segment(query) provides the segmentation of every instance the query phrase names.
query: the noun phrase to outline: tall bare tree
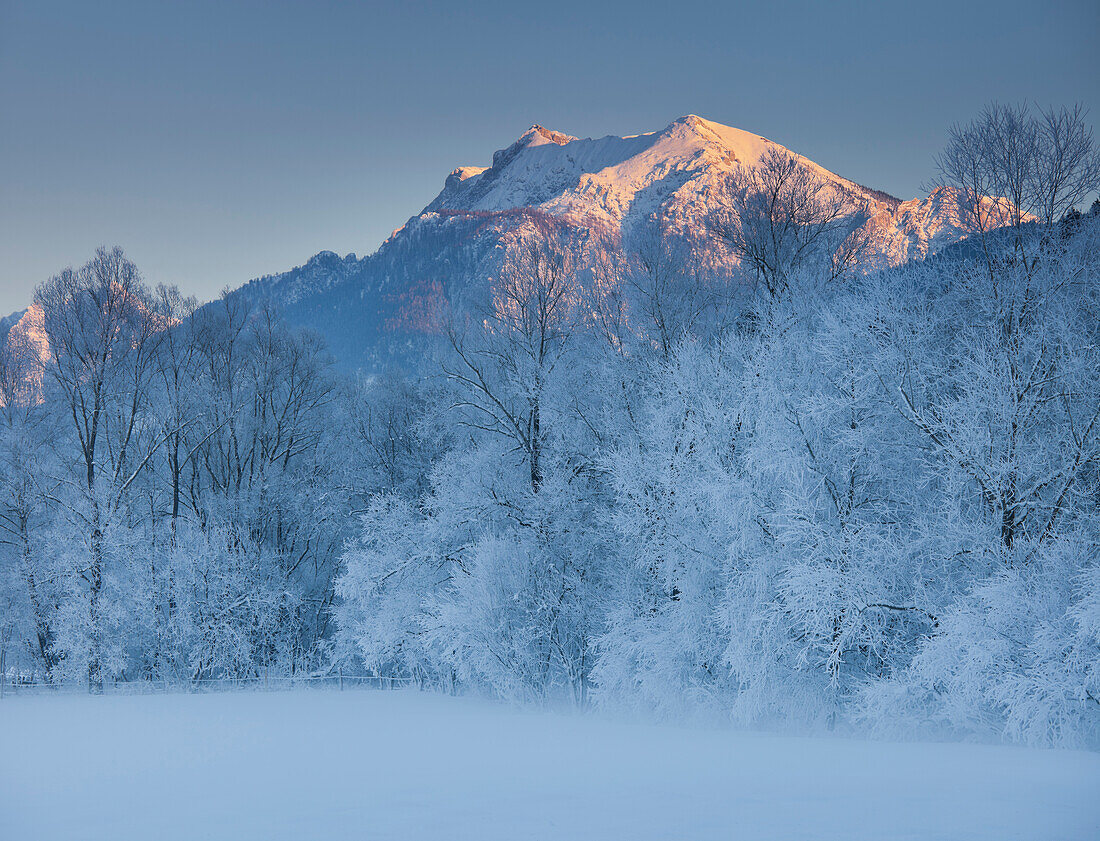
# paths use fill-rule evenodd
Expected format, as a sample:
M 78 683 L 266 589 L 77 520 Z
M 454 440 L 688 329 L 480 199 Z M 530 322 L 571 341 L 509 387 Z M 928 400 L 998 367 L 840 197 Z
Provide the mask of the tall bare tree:
M 1091 128 L 1086 123 L 1087 113 L 1082 106 L 1047 107 L 1036 114 L 1030 106 L 990 103 L 969 124 L 952 126 L 946 148 L 935 158 L 938 172 L 932 186 L 947 186 L 961 192 L 965 227 L 984 238 L 989 231 L 1006 226 L 1018 227 L 1031 218 L 1049 225 L 1100 188 L 1100 152 L 1094 146 Z
M 155 381 L 158 393 L 158 414 L 166 441 L 165 451 L 171 494 L 171 531 L 175 537 L 181 506 L 183 470 L 198 449 L 189 447 L 188 429 L 194 426 L 193 412 L 198 350 L 194 337 L 192 318 L 197 308 L 197 300 L 181 295 L 178 289 L 161 285 L 154 291 L 151 303 L 154 315 L 164 326 L 164 334 L 158 344 L 158 350 L 154 358 Z
M 848 270 L 861 254 L 863 249 L 853 247 L 859 239 L 850 239 L 856 232 L 856 208 L 845 194 L 786 151 L 770 147 L 755 166 L 739 166 L 723 185 L 720 208 L 709 218 L 709 228 L 714 235 L 727 244 L 736 256 L 753 271 L 772 298 L 779 296 L 787 289 L 791 275 L 814 255 L 826 255 L 830 273 L 837 276 Z
M 462 388 L 455 407 L 469 410 L 467 425 L 512 438 L 529 461 L 531 489 L 538 491 L 543 477 L 541 458 L 546 432 L 544 428 L 544 401 L 549 378 L 564 353 L 579 317 L 581 297 L 575 252 L 559 233 L 541 232 L 513 242 L 480 324 L 470 330 L 452 325 L 449 333 L 457 362 L 445 368 L 447 376 Z
M 1087 112 L 1080 104 L 1072 106 L 1048 107 L 1039 112 L 1039 139 L 1037 159 L 1034 171 L 1035 214 L 1042 222 L 1050 224 L 1062 218 L 1070 209 L 1075 208 L 1100 188 L 1100 151 L 1094 145 L 1092 129 L 1086 122 Z

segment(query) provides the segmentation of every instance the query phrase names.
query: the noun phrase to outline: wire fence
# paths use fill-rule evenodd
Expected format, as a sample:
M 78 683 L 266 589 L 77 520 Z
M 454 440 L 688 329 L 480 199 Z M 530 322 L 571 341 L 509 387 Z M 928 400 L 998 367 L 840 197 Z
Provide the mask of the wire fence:
M 353 688 L 366 688 L 380 690 L 391 690 L 417 685 L 414 678 L 359 674 L 328 673 L 324 674 L 234 677 L 230 678 L 199 678 L 184 680 L 140 680 L 104 681 L 101 694 L 132 695 L 183 692 L 213 692 L 242 690 L 261 691 L 275 691 L 303 687 L 326 687 L 341 690 Z M 32 694 L 82 694 L 90 692 L 86 684 L 48 682 L 33 676 L 9 673 L 0 675 L 0 698 Z

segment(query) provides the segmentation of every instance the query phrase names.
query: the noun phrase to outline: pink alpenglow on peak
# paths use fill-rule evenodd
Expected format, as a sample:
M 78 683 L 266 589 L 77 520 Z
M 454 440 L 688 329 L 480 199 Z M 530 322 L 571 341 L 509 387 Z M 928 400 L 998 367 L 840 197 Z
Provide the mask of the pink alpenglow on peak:
M 581 139 L 535 124 L 510 146 L 495 153 L 489 167 L 465 166 L 452 171 L 441 193 L 423 210 L 422 217 L 445 211 L 495 213 L 530 208 L 569 219 L 600 222 L 624 233 L 659 215 L 673 229 L 696 229 L 714 208 L 720 185 L 737 167 L 756 167 L 770 149 L 789 154 L 842 194 L 852 213 L 862 215 L 872 240 L 875 260 L 881 264 L 896 264 L 912 258 L 927 256 L 966 236 L 957 196 L 939 189 L 930 196 L 904 202 L 840 176 L 764 136 L 689 114 L 675 120 L 662 130 L 634 135 Z

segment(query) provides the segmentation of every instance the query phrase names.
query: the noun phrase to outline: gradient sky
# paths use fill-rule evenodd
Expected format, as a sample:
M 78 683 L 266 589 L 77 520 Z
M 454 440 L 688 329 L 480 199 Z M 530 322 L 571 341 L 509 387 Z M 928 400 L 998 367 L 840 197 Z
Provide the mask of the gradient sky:
M 1085 104 L 1100 122 L 1100 2 L 1027 2 L 673 2 L 387 2 L 100 2 L 0 1 L 0 315 L 27 305 L 35 285 L 67 265 L 82 263 L 102 244 L 123 246 L 151 282 L 171 282 L 204 299 L 250 278 L 299 265 L 320 249 L 367 254 L 436 195 L 456 165 L 485 165 L 534 122 L 581 137 L 651 132 L 688 113 L 763 134 L 845 176 L 907 199 L 918 194 L 951 122 L 968 119 L 989 99 Z

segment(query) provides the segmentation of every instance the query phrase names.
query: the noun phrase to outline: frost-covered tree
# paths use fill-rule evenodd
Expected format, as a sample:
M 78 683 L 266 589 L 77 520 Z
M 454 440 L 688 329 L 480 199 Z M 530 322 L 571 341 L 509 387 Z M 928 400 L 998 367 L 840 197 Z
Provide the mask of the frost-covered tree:
M 39 287 L 34 300 L 43 311 L 51 354 L 47 366 L 47 390 L 58 395 L 50 401 L 67 418 L 65 439 L 72 443 L 72 451 L 62 457 L 71 468 L 64 478 L 64 491 L 74 494 L 67 499 L 84 548 L 70 545 L 72 567 L 87 589 L 87 615 L 77 622 L 72 614 L 70 645 L 81 647 L 79 659 L 86 661 L 88 685 L 94 689 L 101 689 L 107 668 L 104 649 L 109 637 L 108 611 L 102 601 L 108 552 L 106 533 L 119 524 L 129 489 L 164 441 L 144 421 L 143 411 L 149 398 L 153 356 L 162 327 L 152 313 L 149 294 L 135 265 L 118 249 L 101 251 L 79 270 L 68 269 Z
M 715 282 L 704 275 L 693 256 L 689 243 L 676 235 L 660 219 L 654 219 L 637 233 L 630 244 L 630 258 L 620 272 L 629 304 L 630 330 L 653 343 L 662 358 L 667 359 L 681 339 L 698 331 L 713 327 L 726 302 Z
M 685 340 L 676 347 L 666 365 L 659 367 L 634 411 L 636 422 L 620 432 L 607 460 L 614 496 L 612 519 L 622 561 L 612 577 L 608 628 L 602 639 L 596 674 L 604 701 L 679 711 L 701 702 L 720 703 L 721 693 L 728 690 L 718 609 L 728 581 L 728 550 L 736 517 L 744 508 L 746 490 L 738 466 L 741 445 L 740 376 L 741 359 L 736 341 L 718 341 L 712 344 Z
M 201 309 L 172 289 L 147 290 L 133 264 L 116 248 L 43 284 L 35 297 L 45 335 L 25 331 L 6 337 L 0 352 L 0 548 L 5 606 L 6 662 L 46 680 L 84 681 L 95 691 L 111 679 L 177 681 L 295 672 L 325 662 L 337 559 L 364 467 L 347 455 L 353 451 L 350 414 L 335 399 L 337 381 L 324 348 L 315 337 L 289 330 L 270 309 L 240 307 L 231 297 Z
M 56 589 L 53 576 L 36 538 L 47 516 L 49 456 L 41 445 L 50 420 L 38 405 L 38 390 L 35 372 L 40 357 L 35 349 L 28 346 L 24 336 L 9 336 L 0 349 L 0 556 L 2 569 L 0 587 L 4 618 L 0 632 L 5 638 L 5 663 L 12 668 L 28 668 L 49 682 L 53 679 L 58 656 L 53 646 L 56 630 Z
M 376 495 L 360 519 L 360 532 L 347 543 L 342 559 L 345 571 L 337 581 L 336 619 L 342 632 L 340 642 L 347 650 L 339 652 L 343 659 L 361 662 L 375 673 L 414 679 L 418 685 L 443 683 L 442 658 L 427 636 L 429 602 L 446 588 L 449 577 L 449 561 L 437 555 L 428 520 L 417 511 L 411 501 L 394 494 Z
M 609 552 L 599 518 L 600 474 L 592 449 L 599 419 L 584 378 L 586 359 L 578 350 L 588 298 L 578 275 L 578 247 L 550 231 L 511 243 L 487 309 L 458 314 L 452 320 L 450 352 L 442 358 L 447 404 L 433 407 L 421 430 L 444 428 L 451 448 L 435 465 L 428 490 L 414 505 L 387 496 L 370 506 L 362 538 L 348 546 L 339 587 L 346 600 L 338 615 L 346 638 L 370 666 L 383 669 L 389 663 L 406 675 L 487 687 L 505 696 L 545 699 L 565 695 L 581 703 L 587 695 L 596 636 L 602 628 L 602 569 Z M 383 540 L 370 533 L 381 517 L 391 523 L 405 523 Z M 373 601 L 385 594 L 405 608 L 395 613 Z
M 500 274 L 492 289 L 489 307 L 460 316 L 449 329 L 454 360 L 446 365 L 445 374 L 456 386 L 456 408 L 464 411 L 462 423 L 478 430 L 510 439 L 523 451 L 529 467 L 531 488 L 537 492 L 543 476 L 542 455 L 547 434 L 543 427 L 547 391 L 581 318 L 582 294 L 574 249 L 552 228 L 539 235 L 521 237 L 512 243 Z
M 336 558 L 344 536 L 343 523 L 351 501 L 342 491 L 347 462 L 336 455 L 345 426 L 337 411 L 336 385 L 328 355 L 314 335 L 290 333 L 268 307 L 250 313 L 227 299 L 194 319 L 201 379 L 198 391 L 198 409 L 203 422 L 194 433 L 198 448 L 192 459 L 188 504 L 192 516 L 206 529 L 225 529 L 255 563 L 256 586 L 277 603 L 278 622 L 257 641 L 255 667 L 292 672 L 307 665 L 314 656 L 314 644 L 325 629 L 332 600 Z
M 1067 242 L 1034 247 L 1035 261 L 1003 261 L 993 277 L 980 265 L 943 264 L 936 269 L 910 273 L 914 286 L 880 290 L 873 299 L 871 363 L 883 381 L 885 395 L 920 437 L 926 454 L 919 468 L 929 477 L 929 501 L 939 500 L 935 516 L 915 519 L 951 588 L 936 610 L 939 625 L 898 681 L 869 693 L 879 703 L 900 685 L 909 703 L 921 698 L 921 712 L 963 729 L 1005 726 L 1015 736 L 1040 741 L 1070 741 L 1087 737 L 1096 724 L 1089 697 L 1088 643 L 1079 630 L 1089 626 L 1093 557 L 1098 525 L 1095 506 L 1100 458 L 1100 360 L 1097 356 L 1097 232 L 1093 226 Z

